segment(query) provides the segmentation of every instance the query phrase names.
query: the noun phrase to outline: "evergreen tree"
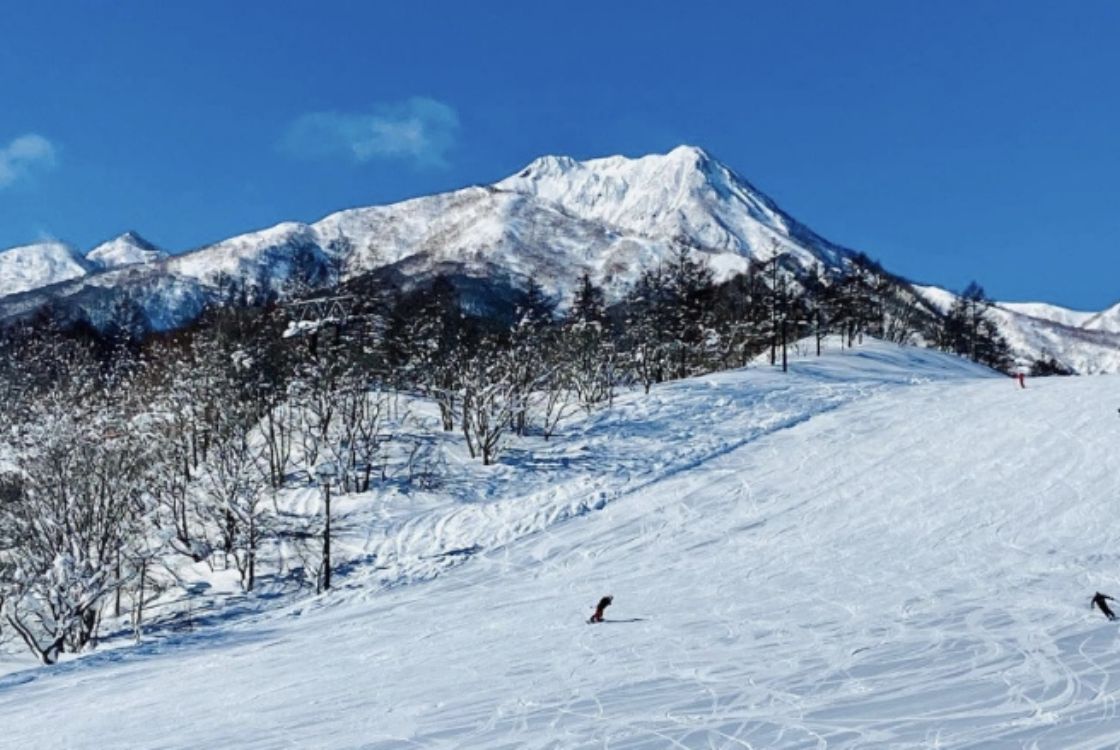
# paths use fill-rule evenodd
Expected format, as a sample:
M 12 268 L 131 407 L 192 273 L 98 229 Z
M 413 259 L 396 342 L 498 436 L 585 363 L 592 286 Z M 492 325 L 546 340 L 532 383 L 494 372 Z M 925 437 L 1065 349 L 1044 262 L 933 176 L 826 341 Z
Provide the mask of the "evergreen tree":
M 988 314 L 991 303 L 981 286 L 972 280 L 944 318 L 940 340 L 943 348 L 993 368 L 1006 371 L 1011 367 L 1010 349 L 1006 341 L 998 331 L 998 327 Z

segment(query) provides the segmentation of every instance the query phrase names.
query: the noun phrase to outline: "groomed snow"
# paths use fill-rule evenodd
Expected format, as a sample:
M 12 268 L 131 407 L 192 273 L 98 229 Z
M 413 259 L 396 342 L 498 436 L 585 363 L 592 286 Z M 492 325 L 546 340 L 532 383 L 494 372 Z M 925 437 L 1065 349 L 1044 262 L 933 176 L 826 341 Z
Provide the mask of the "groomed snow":
M 1113 506 L 1120 486 L 1114 450 L 1120 436 L 1115 378 L 1028 379 L 1026 388 L 936 352 L 870 344 L 858 350 L 795 358 L 788 377 L 764 366 L 676 383 L 622 398 L 614 411 L 579 421 L 551 445 L 497 467 L 479 499 L 368 525 L 362 545 L 371 554 L 331 594 L 193 633 L 153 638 L 140 647 L 106 650 L 50 668 L 16 671 L 0 679 L 0 717 L 5 747 L 615 748 L 1108 747 L 1120 744 L 1118 627 L 1087 608 L 1092 591 L 1120 592 Z M 585 626 L 593 602 L 608 592 L 616 597 L 608 625 Z

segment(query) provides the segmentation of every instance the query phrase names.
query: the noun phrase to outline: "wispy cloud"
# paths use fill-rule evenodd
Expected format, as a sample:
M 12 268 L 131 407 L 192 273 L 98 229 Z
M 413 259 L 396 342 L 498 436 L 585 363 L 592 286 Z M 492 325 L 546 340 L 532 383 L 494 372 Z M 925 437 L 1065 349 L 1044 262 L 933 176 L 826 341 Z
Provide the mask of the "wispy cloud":
M 0 146 L 0 188 L 4 188 L 36 172 L 46 170 L 54 166 L 56 162 L 56 149 L 49 140 L 38 134 L 30 133 L 16 137 L 5 145 Z
M 396 159 L 410 161 L 417 166 L 447 166 L 449 153 L 455 144 L 459 129 L 459 118 L 455 108 L 431 98 L 415 97 L 402 102 L 378 104 L 366 113 L 323 112 L 309 113 L 298 118 L 289 126 L 281 143 L 282 148 L 288 153 L 305 158 L 344 158 L 357 164 L 377 159 Z

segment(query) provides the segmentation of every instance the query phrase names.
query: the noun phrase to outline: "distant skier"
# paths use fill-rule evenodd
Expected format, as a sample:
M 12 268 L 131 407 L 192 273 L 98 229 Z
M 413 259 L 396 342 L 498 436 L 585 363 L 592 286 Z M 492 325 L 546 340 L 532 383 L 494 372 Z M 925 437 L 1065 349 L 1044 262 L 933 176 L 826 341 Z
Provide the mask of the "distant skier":
M 1109 620 L 1115 620 L 1116 616 L 1107 603 L 1107 601 L 1117 601 L 1114 599 L 1097 591 L 1091 601 L 1091 607 L 1094 606 L 1098 607 Z
M 589 624 L 596 623 L 600 623 L 604 621 L 604 612 L 606 608 L 612 604 L 613 598 L 610 594 L 600 599 L 594 613 L 588 621 Z
M 1021 388 L 1025 388 L 1025 372 L 1019 371 L 1016 376 L 1019 384 Z

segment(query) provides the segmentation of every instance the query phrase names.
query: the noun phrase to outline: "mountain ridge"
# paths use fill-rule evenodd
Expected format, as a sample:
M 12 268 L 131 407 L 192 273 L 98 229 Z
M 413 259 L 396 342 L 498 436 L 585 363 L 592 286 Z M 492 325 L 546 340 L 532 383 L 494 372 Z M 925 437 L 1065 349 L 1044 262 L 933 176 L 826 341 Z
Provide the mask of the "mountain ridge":
M 583 160 L 553 155 L 539 157 L 513 174 L 490 185 L 472 186 L 392 203 L 339 210 L 312 222 L 282 222 L 172 256 L 130 231 L 82 255 L 62 243 L 13 249 L 33 257 L 38 247 L 45 255 L 36 272 L 27 272 L 4 288 L 5 266 L 15 266 L 12 250 L 0 252 L 0 320 L 28 313 L 50 302 L 60 302 L 95 324 L 106 319 L 113 295 L 126 297 L 139 308 L 153 330 L 182 326 L 220 296 L 231 278 L 270 294 L 284 294 L 295 285 L 305 288 L 340 282 L 375 270 L 407 267 L 414 279 L 454 266 L 467 276 L 484 276 L 502 268 L 518 284 L 533 279 L 554 299 L 566 301 L 582 273 L 602 285 L 611 299 L 618 299 L 643 270 L 667 262 L 681 247 L 703 256 L 719 280 L 747 270 L 751 262 L 783 254 L 802 270 L 841 271 L 858 253 L 826 239 L 781 209 L 776 202 L 702 148 L 681 145 L 667 153 L 636 157 L 612 156 Z M 1078 371 L 1120 371 L 1120 319 L 1120 305 L 1095 313 L 1081 313 L 1046 304 L 1008 303 L 999 314 L 1001 327 L 1023 359 L 1064 358 Z M 943 312 L 956 295 L 909 282 L 924 305 Z

